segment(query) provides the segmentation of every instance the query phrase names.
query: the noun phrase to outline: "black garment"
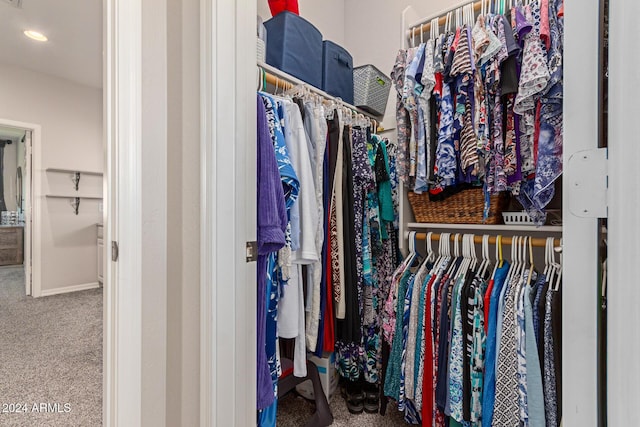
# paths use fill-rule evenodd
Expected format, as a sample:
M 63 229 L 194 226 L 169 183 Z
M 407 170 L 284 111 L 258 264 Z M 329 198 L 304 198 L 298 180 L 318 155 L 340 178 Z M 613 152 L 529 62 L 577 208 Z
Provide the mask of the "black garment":
M 436 387 L 436 403 L 437 407 L 444 411 L 446 404 L 446 400 L 447 390 L 449 386 L 447 382 L 448 360 L 450 341 L 449 333 L 450 325 L 450 318 L 449 314 L 451 303 L 451 296 L 454 285 L 453 280 L 451 280 L 462 261 L 462 258 L 454 260 L 455 266 L 451 277 L 447 279 L 445 284 L 443 284 L 441 293 L 442 297 L 440 320 L 440 330 L 438 354 L 438 371 Z
M 509 56 L 501 65 L 501 78 L 500 82 L 501 88 L 501 95 L 504 97 L 508 95 L 516 94 L 518 93 L 519 81 L 517 64 L 517 60 L 516 56 Z
M 350 127 L 345 127 L 343 133 L 343 211 L 344 223 L 343 238 L 344 242 L 345 294 L 345 320 L 337 320 L 338 339 L 345 343 L 360 343 L 361 337 L 361 326 L 357 285 L 358 281 L 356 260 L 355 223 L 354 199 L 352 190 L 354 185 L 352 164 L 351 131 Z
M 471 379 L 470 372 L 473 349 L 474 313 L 475 286 L 474 285 L 475 272 L 469 270 L 466 275 L 460 298 L 462 322 L 463 344 L 464 351 L 463 366 L 463 420 L 471 422 L 471 410 L 470 406 L 471 400 Z
M 438 354 L 438 368 L 435 394 L 436 396 L 436 405 L 440 410 L 444 411 L 446 404 L 446 398 L 448 385 L 447 382 L 448 359 L 450 340 L 449 333 L 450 321 L 449 312 L 452 287 L 452 280 L 447 280 L 446 283 L 442 288 L 442 298 L 440 318 L 440 330 Z
M 545 359 L 544 350 L 544 320 L 546 311 L 545 306 L 546 299 L 545 297 L 548 291 L 550 285 L 548 281 L 545 281 L 542 291 L 541 297 L 539 301 L 538 307 L 533 307 L 538 311 L 540 322 L 539 320 L 538 343 L 538 347 L 539 359 L 541 366 L 541 371 L 542 373 L 544 368 L 543 364 Z
M 560 287 L 558 291 L 553 291 L 551 304 L 552 312 L 552 333 L 554 348 L 554 364 L 556 381 L 557 399 L 557 408 L 558 420 L 562 420 L 562 288 Z
M 292 100 L 296 103 L 301 113 L 301 116 L 304 123 L 305 115 L 305 111 L 304 100 L 301 98 L 297 98 L 297 97 Z
M 334 187 L 334 179 L 337 163 L 338 151 L 340 132 L 340 125 L 337 112 L 335 113 L 332 119 L 327 120 L 328 128 L 328 139 L 329 161 L 329 191 L 332 191 Z

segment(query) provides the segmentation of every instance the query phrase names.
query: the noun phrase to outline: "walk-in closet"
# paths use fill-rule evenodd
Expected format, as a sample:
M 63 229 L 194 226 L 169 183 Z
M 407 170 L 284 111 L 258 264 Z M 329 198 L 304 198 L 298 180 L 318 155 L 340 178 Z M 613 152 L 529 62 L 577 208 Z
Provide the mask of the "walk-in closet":
M 637 232 L 621 212 L 613 191 L 613 161 L 623 161 L 624 143 L 615 138 L 613 111 L 623 105 L 624 95 L 611 76 L 624 74 L 621 36 L 609 27 L 611 19 L 621 19 L 623 8 L 611 11 L 608 0 L 575 2 L 561 0 L 399 1 L 332 0 L 327 2 L 258 0 L 256 94 L 256 158 L 256 241 L 247 244 L 247 259 L 256 269 L 256 365 L 256 414 L 258 426 L 400 425 L 442 426 L 605 426 L 622 417 L 612 400 L 630 383 L 610 361 L 624 358 L 612 300 L 628 307 L 612 284 L 612 256 L 637 243 L 611 240 L 622 230 Z

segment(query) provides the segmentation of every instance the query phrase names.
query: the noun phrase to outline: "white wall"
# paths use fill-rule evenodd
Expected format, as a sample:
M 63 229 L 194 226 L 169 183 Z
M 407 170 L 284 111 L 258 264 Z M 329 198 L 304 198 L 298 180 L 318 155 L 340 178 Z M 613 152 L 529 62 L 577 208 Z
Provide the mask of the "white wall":
M 298 0 L 300 16 L 312 23 L 322 34 L 325 40 L 330 40 L 340 45 L 344 45 L 345 37 L 345 26 L 346 22 L 351 20 L 351 17 L 347 20 L 344 13 L 345 9 L 345 0 Z M 258 13 L 265 21 L 271 18 L 271 14 L 267 0 L 257 0 Z M 387 0 L 391 3 L 393 1 Z
M 401 33 L 402 11 L 408 6 L 412 6 L 420 17 L 427 17 L 444 9 L 459 4 L 460 0 L 439 0 L 435 1 L 413 0 L 345 0 L 345 15 L 348 19 L 345 29 L 345 48 L 352 54 L 354 61 L 354 66 L 372 64 L 389 76 L 393 67 L 398 49 L 401 47 Z M 387 128 L 395 128 L 395 89 L 392 87 L 383 125 Z
M 0 105 L 0 118 L 37 124 L 42 126 L 42 188 L 44 194 L 54 193 L 75 194 L 69 175 L 44 172 L 48 168 L 64 168 L 103 172 L 102 105 L 102 91 L 51 76 L 11 66 L 0 64 L 0 91 L 2 98 Z M 70 286 L 97 282 L 97 252 L 95 224 L 102 220 L 97 201 L 82 200 L 79 215 L 74 215 L 68 199 L 47 199 L 42 195 L 42 292 Z M 102 196 L 102 177 L 82 175 L 79 194 Z

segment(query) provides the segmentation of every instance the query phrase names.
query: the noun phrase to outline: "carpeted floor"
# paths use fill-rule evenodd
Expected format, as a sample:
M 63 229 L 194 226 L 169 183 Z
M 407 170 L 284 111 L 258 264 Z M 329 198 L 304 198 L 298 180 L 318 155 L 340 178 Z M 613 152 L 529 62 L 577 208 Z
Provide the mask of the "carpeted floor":
M 2 328 L 0 335 L 0 426 L 92 427 L 101 425 L 102 400 L 102 289 L 98 289 L 35 299 L 25 296 L 23 267 L 0 267 L 0 324 Z
M 378 414 L 368 414 L 364 412 L 356 415 L 350 414 L 346 406 L 345 400 L 341 397 L 339 391 L 330 399 L 330 405 L 334 420 L 332 426 L 341 427 L 353 426 L 374 427 L 409 426 L 403 419 L 403 414 L 398 411 L 395 402 L 389 402 L 385 416 Z M 315 405 L 311 402 L 294 393 L 290 393 L 278 401 L 277 427 L 297 427 L 304 426 L 315 410 Z

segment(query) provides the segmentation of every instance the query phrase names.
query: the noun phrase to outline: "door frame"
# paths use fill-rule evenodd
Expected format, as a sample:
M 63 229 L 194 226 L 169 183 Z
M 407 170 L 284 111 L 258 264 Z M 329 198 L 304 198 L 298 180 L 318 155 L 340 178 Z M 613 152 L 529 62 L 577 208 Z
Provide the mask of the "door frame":
M 201 236 L 201 359 L 200 426 L 256 425 L 256 311 L 256 265 L 246 261 L 245 242 L 256 240 L 256 42 L 255 31 L 257 8 L 256 0 L 200 0 L 201 30 Z
M 42 229 L 41 224 L 42 210 L 42 171 L 41 138 L 42 130 L 40 125 L 36 124 L 0 118 L 0 126 L 14 128 L 26 131 L 31 131 L 31 143 L 29 147 L 25 141 L 26 172 L 23 171 L 23 184 L 26 189 L 25 205 L 24 250 L 25 289 L 28 296 L 41 297 L 42 264 L 41 266 Z
M 142 242 L 142 193 L 141 189 L 142 165 L 141 153 L 142 141 L 142 0 L 103 0 L 103 49 L 105 53 L 103 68 L 103 106 L 105 153 L 105 175 L 104 238 L 105 242 L 103 354 L 103 425 L 110 427 L 142 424 L 142 270 L 141 264 Z M 113 262 L 114 248 L 113 242 L 118 242 L 119 256 L 117 262 Z
M 635 303 L 640 297 L 640 288 L 637 284 L 637 262 L 640 257 L 640 226 L 638 219 L 640 192 L 635 178 L 636 160 L 640 154 L 637 131 L 634 124 L 640 112 L 637 68 L 640 64 L 640 57 L 637 53 L 637 39 L 630 35 L 635 32 L 640 5 L 636 0 L 616 0 L 609 3 L 609 116 L 608 165 L 609 186 L 608 203 L 608 238 L 607 334 L 607 407 L 608 423 L 612 426 L 633 425 L 637 423 L 636 403 L 640 401 L 640 391 L 637 386 L 640 381 L 640 369 L 636 358 L 640 348 L 634 328 L 640 320 L 640 316 Z

